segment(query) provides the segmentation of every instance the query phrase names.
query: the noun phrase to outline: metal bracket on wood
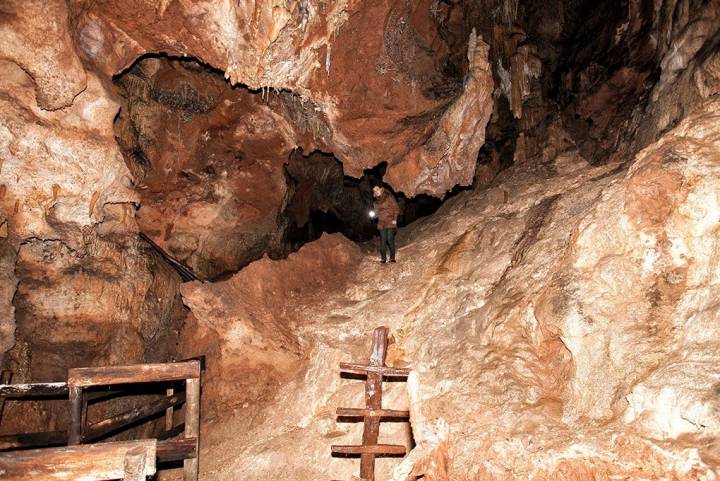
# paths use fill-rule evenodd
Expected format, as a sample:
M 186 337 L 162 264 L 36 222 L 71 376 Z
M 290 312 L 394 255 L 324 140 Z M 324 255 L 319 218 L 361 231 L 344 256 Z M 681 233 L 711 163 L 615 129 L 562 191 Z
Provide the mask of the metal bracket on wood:
M 341 417 L 358 417 L 363 419 L 364 427 L 362 445 L 335 445 L 331 447 L 332 453 L 343 454 L 359 454 L 361 459 L 360 478 L 369 481 L 375 481 L 375 458 L 380 455 L 403 455 L 407 452 L 405 446 L 378 444 L 380 422 L 385 418 L 402 418 L 409 419 L 409 411 L 382 409 L 382 385 L 384 377 L 406 378 L 410 374 L 410 369 L 389 367 L 385 365 L 388 342 L 388 327 L 379 327 L 374 330 L 369 362 L 365 364 L 359 363 L 340 363 L 340 371 L 354 374 L 367 375 L 365 395 L 366 407 L 362 409 L 358 408 L 338 408 L 337 415 Z

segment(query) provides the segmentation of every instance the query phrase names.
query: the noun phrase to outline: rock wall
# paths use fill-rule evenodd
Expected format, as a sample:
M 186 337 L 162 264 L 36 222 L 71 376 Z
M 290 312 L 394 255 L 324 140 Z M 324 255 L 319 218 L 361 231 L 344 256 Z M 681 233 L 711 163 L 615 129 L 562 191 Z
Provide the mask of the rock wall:
M 13 62 L 3 60 L 0 81 L 2 112 L 0 120 L 0 201 L 3 285 L 1 343 L 3 353 L 15 345 L 3 363 L 14 371 L 16 383 L 25 380 L 63 380 L 68 367 L 170 358 L 184 313 L 177 291 L 180 278 L 160 262 L 136 237 L 134 214 L 137 197 L 113 134 L 112 123 L 119 107 L 99 78 L 79 67 L 68 31 L 62 29 L 67 15 L 62 2 L 31 2 L 24 4 L 4 3 L 6 11 L 22 10 L 22 14 L 3 24 L 2 42 L 17 41 L 3 50 Z M 45 63 L 31 57 L 32 68 L 27 68 L 14 55 L 13 45 L 30 55 L 41 56 Z M 51 21 L 55 17 L 52 28 L 43 29 L 43 37 L 26 29 L 37 19 Z M 29 49 L 19 39 L 29 35 L 38 49 Z
M 382 479 L 534 480 L 621 479 L 717 479 L 717 253 L 718 78 L 718 2 L 712 1 L 615 2 L 490 0 L 479 2 L 397 1 L 129 1 L 4 1 L 0 7 L 0 220 L 0 349 L 19 380 L 57 380 L 70 365 L 123 363 L 205 353 L 210 357 L 205 387 L 202 466 L 204 479 L 349 478 L 356 468 L 351 461 L 329 457 L 329 444 L 357 442 L 360 429 L 335 422 L 334 407 L 360 405 L 363 388 L 337 377 L 336 363 L 365 356 L 368 332 L 381 323 L 395 335 L 389 362 L 415 368 L 408 389 L 392 384 L 386 397 L 389 406 L 412 410 L 412 432 L 400 424 L 382 432 L 383 440 L 416 446 L 405 461 L 380 460 Z M 136 237 L 141 228 L 163 248 L 209 277 L 231 271 L 258 253 L 239 252 L 271 244 L 286 194 L 283 164 L 294 148 L 332 152 L 351 176 L 387 161 L 387 181 L 403 193 L 442 196 L 456 184 L 488 186 L 456 197 L 434 216 L 400 233 L 400 265 L 382 266 L 363 250 L 338 237 L 324 237 L 283 262 L 261 259 L 225 282 L 185 284 Z M 169 57 L 190 57 L 222 71 L 235 89 L 202 69 L 190 75 L 185 63 Z M 26 426 L 57 426 L 52 411 L 15 414 Z M 124 72 L 122 87 L 134 100 L 122 101 L 111 80 Z M 492 142 L 474 171 L 487 128 Z M 192 311 L 185 322 L 178 291 Z
M 371 3 L 349 0 L 334 2 L 314 1 L 268 2 L 174 1 L 154 2 L 138 0 L 118 8 L 113 2 L 70 1 L 71 31 L 81 57 L 90 68 L 108 79 L 127 68 L 140 56 L 147 53 L 162 53 L 175 56 L 192 56 L 223 71 L 232 84 L 242 84 L 254 89 L 285 91 L 286 107 L 301 130 L 296 142 L 308 153 L 317 149 L 334 154 L 343 162 L 346 174 L 360 177 L 363 170 L 387 161 L 392 186 L 409 196 L 424 193 L 440 196 L 457 184 L 470 184 L 485 125 L 484 116 L 493 86 L 487 67 L 474 70 L 463 87 L 463 74 L 449 76 L 443 72 L 449 49 L 441 36 L 430 0 L 411 3 L 386 0 Z M 462 112 L 478 116 L 474 122 L 454 123 L 439 120 L 451 104 L 457 116 Z M 433 152 L 448 151 L 450 157 L 421 154 L 423 149 Z M 421 183 L 406 174 L 419 174 Z M 481 67 L 483 61 L 478 53 L 476 64 Z M 358 71 L 364 74 L 359 83 Z
M 340 379 L 336 364 L 365 357 L 371 330 L 378 325 L 388 325 L 396 342 L 390 347 L 389 364 L 414 368 L 408 391 L 396 384 L 387 391 L 385 407 L 410 409 L 415 448 L 403 462 L 384 459 L 378 463 L 379 479 L 408 480 L 421 475 L 433 480 L 511 480 L 644 479 L 711 480 L 717 476 L 718 407 L 715 392 L 720 375 L 717 367 L 720 350 L 717 311 L 718 194 L 716 177 L 720 159 L 720 102 L 716 99 L 698 107 L 697 111 L 636 157 L 629 168 L 616 164 L 594 167 L 572 147 L 561 152 L 542 175 L 525 164 L 506 170 L 488 190 L 461 194 L 446 203 L 437 214 L 402 231 L 398 265 L 383 265 L 366 255 L 338 293 L 320 289 L 293 305 L 291 316 L 305 362 L 285 371 L 290 378 L 268 399 L 206 423 L 202 468 L 205 479 L 269 479 L 292 473 L 293 479 L 351 479 L 358 461 L 330 457 L 330 444 L 355 444 L 359 439 L 358 426 L 337 422 L 334 408 L 361 405 L 363 389 L 359 382 Z M 244 314 L 232 301 L 231 286 L 197 286 L 184 293 L 199 324 Z M 294 263 L 306 263 L 325 258 L 321 241 L 297 253 Z M 381 442 L 412 444 L 399 426 L 387 425 L 381 432 Z M 282 265 L 263 264 L 264 278 L 298 282 Z M 252 305 L 254 316 L 274 317 L 277 307 L 272 300 Z M 213 309 L 195 308 L 192 300 L 211 293 L 214 300 L 228 298 Z M 239 363 L 230 370 L 209 371 L 207 383 L 223 383 L 222 376 L 244 372 Z M 333 279 L 334 265 L 311 276 L 319 286 Z M 268 335 L 278 343 L 280 329 Z
M 137 215 L 139 228 L 165 251 L 189 267 L 202 279 L 211 279 L 236 271 L 268 252 L 278 256 L 284 253 L 283 238 L 285 223 L 280 214 L 287 201 L 288 188 L 283 167 L 296 143 L 296 135 L 292 125 L 277 107 L 259 95 L 242 88 L 232 89 L 219 74 L 191 61 L 169 61 L 165 59 L 145 58 L 117 80 L 124 102 L 115 125 L 115 132 L 140 196 L 141 205 Z

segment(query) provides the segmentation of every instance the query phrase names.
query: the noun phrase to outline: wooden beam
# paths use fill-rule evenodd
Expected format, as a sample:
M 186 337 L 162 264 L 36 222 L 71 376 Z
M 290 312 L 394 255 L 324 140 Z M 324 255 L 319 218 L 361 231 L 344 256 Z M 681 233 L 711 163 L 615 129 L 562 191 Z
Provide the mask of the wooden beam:
M 196 457 L 192 459 L 186 459 L 184 462 L 183 481 L 198 481 L 199 465 L 198 461 L 199 455 L 199 446 L 200 400 L 201 389 L 200 378 L 195 379 L 187 379 L 186 384 L 185 426 L 184 438 L 195 438 L 195 447 Z
M 82 388 L 70 385 L 69 390 L 70 420 L 68 428 L 68 445 L 76 445 L 81 443 L 82 437 Z
M 38 448 L 43 447 L 58 446 L 67 444 L 68 436 L 68 431 L 54 431 L 52 432 L 43 432 L 16 434 L 4 435 L 0 436 L 0 451 L 22 448 Z
M 124 366 L 118 366 L 83 368 L 76 368 L 68 370 L 68 384 L 72 386 L 83 387 L 105 385 L 128 384 L 148 382 L 175 381 L 200 378 L 200 361 L 188 361 L 178 363 L 143 364 Z
M 362 445 L 358 446 L 354 445 L 335 445 L 331 447 L 332 451 L 339 454 L 352 454 L 369 455 L 373 456 L 373 462 L 376 455 L 404 455 L 406 452 L 406 447 L 401 445 L 394 445 L 379 444 L 375 445 Z
M 174 425 L 174 420 L 173 416 L 174 410 L 173 406 L 169 406 L 166 410 L 165 417 L 165 431 L 171 431 Z M 166 395 L 171 398 L 174 394 L 174 388 L 171 387 L 166 390 Z
M 369 417 L 392 418 L 409 418 L 409 411 L 385 409 L 372 409 L 350 408 L 337 408 L 337 416 L 344 417 Z
M 165 411 L 169 407 L 178 406 L 184 403 L 184 396 L 173 396 L 147 405 L 135 408 L 112 417 L 92 424 L 85 429 L 82 438 L 83 442 L 96 440 L 108 434 L 120 429 L 132 425 L 137 422 L 159 414 Z
M 18 398 L 66 396 L 68 392 L 67 382 L 54 382 L 52 383 L 41 383 L 19 384 L 0 384 L 0 398 Z
M 340 371 L 345 372 L 364 375 L 370 373 L 376 373 L 390 377 L 408 377 L 411 369 L 380 366 L 376 366 L 353 363 L 340 363 Z
M 179 461 L 187 459 L 192 459 L 197 457 L 197 438 L 180 438 L 182 439 L 163 441 L 159 441 L 157 445 L 157 454 L 158 462 L 166 462 Z
M 139 453 L 145 453 L 142 466 L 137 466 L 142 475 L 141 480 L 156 473 L 156 440 L 137 440 L 111 443 L 18 451 L 7 453 L 0 453 L 0 471 L 3 481 L 70 481 L 82 480 L 87 481 L 103 481 L 121 479 L 126 477 L 126 461 L 129 453 L 137 461 Z

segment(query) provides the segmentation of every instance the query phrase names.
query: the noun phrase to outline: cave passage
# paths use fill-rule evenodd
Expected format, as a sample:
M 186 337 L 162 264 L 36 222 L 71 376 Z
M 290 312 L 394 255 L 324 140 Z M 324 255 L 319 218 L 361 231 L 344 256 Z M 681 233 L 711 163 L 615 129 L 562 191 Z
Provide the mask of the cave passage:
M 372 186 L 383 185 L 386 163 L 367 169 L 359 180 L 344 175 L 341 162 L 331 154 L 315 151 L 306 156 L 295 144 L 296 134 L 289 120 L 296 102 L 286 93 L 268 93 L 230 86 L 221 72 L 192 59 L 146 54 L 113 80 L 123 103 L 115 122 L 115 135 L 141 198 L 137 219 L 142 234 L 178 271 L 184 279 L 223 279 L 265 254 L 278 260 L 325 233 L 341 233 L 355 242 L 368 242 L 378 234 L 368 215 L 372 202 Z M 401 209 L 399 227 L 436 211 L 443 201 L 425 194 L 410 198 L 397 194 Z M 449 197 L 463 189 L 453 189 Z

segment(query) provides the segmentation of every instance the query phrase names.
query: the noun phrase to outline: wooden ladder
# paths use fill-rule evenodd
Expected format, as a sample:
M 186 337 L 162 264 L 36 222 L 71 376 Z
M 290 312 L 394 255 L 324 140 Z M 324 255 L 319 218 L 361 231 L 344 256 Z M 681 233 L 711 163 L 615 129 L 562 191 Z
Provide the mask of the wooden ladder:
M 377 456 L 403 455 L 407 452 L 405 446 L 399 445 L 378 444 L 380 422 L 384 419 L 392 418 L 409 419 L 409 412 L 382 408 L 383 377 L 407 378 L 411 369 L 389 367 L 385 365 L 388 342 L 388 327 L 379 327 L 374 330 L 369 362 L 365 364 L 359 363 L 340 363 L 341 372 L 366 376 L 365 402 L 366 408 L 337 408 L 337 417 L 347 417 L 362 418 L 364 423 L 362 445 L 333 445 L 330 450 L 336 454 L 360 455 L 361 462 L 360 469 L 360 477 L 367 481 L 375 481 L 375 460 Z

